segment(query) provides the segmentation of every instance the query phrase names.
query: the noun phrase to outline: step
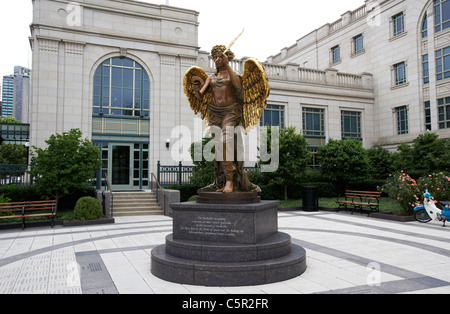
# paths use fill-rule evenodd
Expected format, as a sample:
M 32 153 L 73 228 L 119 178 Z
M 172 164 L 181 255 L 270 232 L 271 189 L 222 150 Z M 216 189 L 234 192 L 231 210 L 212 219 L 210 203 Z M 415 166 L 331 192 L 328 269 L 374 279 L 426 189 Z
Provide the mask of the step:
M 114 209 L 115 211 L 124 210 L 128 210 L 132 211 L 133 210 L 144 210 L 142 211 L 149 210 L 159 210 L 161 209 L 161 205 L 160 207 L 159 204 L 144 205 L 128 206 L 123 205 L 117 206 L 115 203 L 114 205 Z
M 162 210 L 155 211 L 157 210 L 154 211 L 118 211 L 117 213 L 115 210 L 113 214 L 115 218 L 116 217 L 133 216 L 146 216 L 159 215 L 163 215 L 163 214 Z
M 306 269 L 306 251 L 301 247 L 291 243 L 291 250 L 287 255 L 267 260 L 261 260 L 246 262 L 211 262 L 185 259 L 170 255 L 166 251 L 166 245 L 161 245 L 155 248 L 151 252 L 151 273 L 157 277 L 166 281 L 183 284 L 207 286 L 246 286 L 268 284 L 282 281 L 294 278 L 304 273 Z
M 166 236 L 166 253 L 176 257 L 192 260 L 196 260 L 208 262 L 248 262 L 262 260 L 266 260 L 281 257 L 289 254 L 291 249 L 291 236 L 285 233 L 277 232 L 266 239 L 254 245 L 250 244 L 219 243 L 213 242 L 180 240 L 173 239 L 173 234 Z
M 128 192 L 119 192 L 113 193 L 113 215 L 117 217 L 118 216 L 125 216 L 158 215 L 163 215 L 163 211 L 157 201 L 155 193 L 147 192 L 135 192 L 132 191 Z

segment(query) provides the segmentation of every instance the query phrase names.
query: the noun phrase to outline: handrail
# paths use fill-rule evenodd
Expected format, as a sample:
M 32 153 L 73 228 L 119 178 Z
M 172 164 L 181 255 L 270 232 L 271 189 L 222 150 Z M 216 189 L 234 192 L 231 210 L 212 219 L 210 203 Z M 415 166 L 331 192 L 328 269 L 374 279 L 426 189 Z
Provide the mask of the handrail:
M 108 188 L 110 192 L 111 206 L 111 219 L 113 216 L 113 193 L 109 180 L 106 170 L 104 173 L 106 180 Z
M 152 177 L 154 178 L 157 185 L 161 190 L 163 198 L 163 211 L 165 215 L 165 194 L 164 190 L 161 186 L 159 182 L 154 173 L 151 173 Z M 156 196 L 158 199 L 158 203 L 159 201 L 158 192 L 157 194 L 156 192 Z

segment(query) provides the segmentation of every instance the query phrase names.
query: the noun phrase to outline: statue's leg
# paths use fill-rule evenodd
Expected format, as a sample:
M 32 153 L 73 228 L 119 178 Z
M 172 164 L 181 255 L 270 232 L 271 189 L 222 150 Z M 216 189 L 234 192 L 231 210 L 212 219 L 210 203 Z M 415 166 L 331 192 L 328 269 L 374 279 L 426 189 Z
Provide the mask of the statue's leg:
M 221 163 L 222 167 L 222 171 L 225 173 L 226 183 L 224 188 L 219 190 L 220 192 L 229 193 L 233 192 L 234 188 L 234 180 L 236 176 L 237 172 L 235 161 L 235 145 L 234 136 L 235 128 L 234 123 L 229 122 L 222 127 L 223 141 L 223 160 Z

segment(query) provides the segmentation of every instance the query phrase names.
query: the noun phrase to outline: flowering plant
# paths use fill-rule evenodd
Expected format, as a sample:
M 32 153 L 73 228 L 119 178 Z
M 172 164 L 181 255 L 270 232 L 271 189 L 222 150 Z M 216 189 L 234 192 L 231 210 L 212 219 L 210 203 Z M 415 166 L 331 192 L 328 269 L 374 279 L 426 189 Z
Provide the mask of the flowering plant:
M 407 215 L 411 215 L 416 204 L 419 202 L 421 193 L 420 188 L 415 180 L 408 175 L 402 170 L 401 172 L 391 175 L 390 175 L 383 187 L 382 191 L 386 192 L 391 198 L 397 199 L 402 209 L 402 214 Z
M 424 177 L 418 178 L 418 184 L 424 192 L 426 188 L 434 198 L 435 200 L 440 201 L 450 201 L 450 177 L 442 172 L 438 173 L 434 173 Z
M 412 178 L 402 170 L 398 173 L 390 175 L 382 189 L 385 192 L 392 198 L 397 199 L 402 209 L 402 215 L 412 215 L 414 212 L 414 208 L 423 202 L 423 194 L 426 188 L 435 199 L 445 201 L 450 200 L 450 177 L 443 173 L 435 173 L 419 178 L 417 181 Z

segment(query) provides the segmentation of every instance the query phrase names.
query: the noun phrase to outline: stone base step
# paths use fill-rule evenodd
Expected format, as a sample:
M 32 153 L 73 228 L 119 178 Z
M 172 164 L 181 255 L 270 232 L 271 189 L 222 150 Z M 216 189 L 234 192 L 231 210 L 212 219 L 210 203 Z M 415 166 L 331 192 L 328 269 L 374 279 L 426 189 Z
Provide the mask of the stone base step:
M 166 253 L 166 245 L 162 245 L 153 249 L 151 253 L 151 272 L 156 276 L 166 281 L 183 284 L 209 286 L 246 286 L 268 284 L 287 280 L 298 276 L 304 273 L 306 269 L 306 251 L 301 247 L 292 243 L 290 253 L 284 256 L 268 260 L 264 260 L 247 262 L 212 262 L 183 259 Z

